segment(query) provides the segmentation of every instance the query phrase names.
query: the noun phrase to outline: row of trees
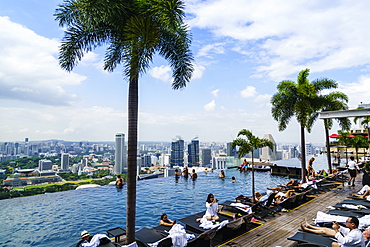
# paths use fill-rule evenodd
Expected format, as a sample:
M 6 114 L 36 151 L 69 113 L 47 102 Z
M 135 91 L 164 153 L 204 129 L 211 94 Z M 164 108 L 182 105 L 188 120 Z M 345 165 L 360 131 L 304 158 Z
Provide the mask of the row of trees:
M 328 111 L 347 110 L 348 96 L 341 92 L 333 92 L 326 94 L 322 94 L 323 89 L 336 89 L 338 85 L 335 81 L 327 78 L 317 79 L 311 82 L 308 79 L 310 69 L 304 69 L 298 75 L 297 82 L 286 80 L 280 82 L 277 87 L 278 92 L 274 94 L 271 100 L 272 106 L 272 116 L 278 122 L 280 131 L 285 130 L 294 115 L 300 125 L 301 133 L 301 151 L 302 157 L 301 161 L 302 179 L 305 183 L 306 175 L 305 130 L 311 132 L 312 127 L 318 116 L 320 111 Z M 259 138 L 253 135 L 251 131 L 244 129 L 238 133 L 238 138 L 233 141 L 232 147 L 239 147 L 238 153 L 240 158 L 252 152 L 252 197 L 254 202 L 254 160 L 253 153 L 254 149 L 265 147 L 269 147 L 273 150 L 273 144 L 268 140 Z M 369 146 L 369 141 L 361 136 L 348 138 L 349 133 L 343 131 L 350 129 L 351 123 L 348 118 L 341 118 L 336 119 L 343 130 L 339 132 L 341 136 L 338 142 L 348 146 L 353 146 L 358 154 L 358 148 L 364 148 Z M 326 143 L 328 159 L 328 167 L 330 174 L 332 171 L 330 153 L 329 131 L 333 125 L 333 119 L 325 119 L 324 122 Z M 370 117 L 363 117 L 361 124 L 368 126 Z M 355 122 L 362 118 L 356 117 Z
M 369 143 L 370 145 L 369 139 L 364 137 L 361 135 L 359 135 L 351 136 L 351 133 L 341 130 L 338 131 L 339 136 L 336 138 L 338 139 L 336 143 L 339 145 L 343 145 L 345 147 L 346 151 L 346 158 L 348 161 L 348 151 L 347 153 L 348 148 L 354 148 L 355 150 L 356 156 L 356 160 L 360 159 L 359 158 L 358 155 L 360 147 L 361 148 L 365 149 L 369 148 Z

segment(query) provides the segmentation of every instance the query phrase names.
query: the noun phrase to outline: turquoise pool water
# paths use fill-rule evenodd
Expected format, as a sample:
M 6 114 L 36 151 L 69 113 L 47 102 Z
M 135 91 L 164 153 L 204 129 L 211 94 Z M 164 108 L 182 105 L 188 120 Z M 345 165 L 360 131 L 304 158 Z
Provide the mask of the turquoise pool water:
M 88 230 L 91 234 L 103 233 L 107 230 L 119 226 L 125 228 L 126 190 L 125 186 L 121 192 L 117 192 L 115 186 L 103 186 L 99 187 L 19 198 L 0 201 L 0 246 L 51 246 L 56 247 L 75 246 L 79 239 L 79 235 L 82 230 Z M 205 210 L 205 200 L 208 193 L 213 193 L 219 201 L 232 200 L 240 194 L 251 195 L 251 172 L 240 173 L 235 169 L 228 169 L 225 180 L 218 178 L 218 171 L 206 174 L 202 172 L 198 174 L 198 179 L 194 181 L 181 178 L 177 180 L 173 177 L 169 177 L 139 181 L 137 183 L 137 216 L 136 225 L 137 229 L 144 227 L 153 227 L 157 225 L 161 214 L 167 213 L 170 219 L 178 219 Z M 268 173 L 255 172 L 256 191 L 265 192 L 267 187 L 288 182 L 289 177 L 273 176 Z M 236 177 L 237 183 L 230 182 L 232 175 Z

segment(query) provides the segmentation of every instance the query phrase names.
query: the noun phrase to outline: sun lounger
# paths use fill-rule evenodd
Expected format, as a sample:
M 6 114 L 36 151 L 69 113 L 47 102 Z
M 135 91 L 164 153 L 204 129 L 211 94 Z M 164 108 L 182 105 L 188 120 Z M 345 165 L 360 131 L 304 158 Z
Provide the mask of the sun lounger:
M 179 221 L 185 224 L 187 229 L 196 233 L 203 233 L 210 230 L 206 229 L 205 229 L 199 226 L 201 224 L 198 222 L 196 222 L 196 220 L 203 217 L 205 213 L 205 211 L 201 212 L 196 214 L 185 217 L 186 218 L 179 219 Z M 221 222 L 227 220 L 231 221 L 232 219 L 232 218 L 227 216 L 221 215 L 219 213 L 219 220 L 216 221 Z
M 366 208 L 353 208 L 345 207 L 344 205 L 361 206 L 359 205 L 346 204 L 340 203 L 338 203 L 333 206 L 336 208 L 342 210 L 350 211 L 364 215 L 366 215 L 370 214 L 370 209 Z M 364 206 L 363 204 L 362 206 Z
M 326 213 L 332 215 L 337 215 L 349 217 L 355 217 L 360 218 L 364 215 L 351 211 L 341 210 L 330 210 Z
M 342 204 L 349 204 L 358 205 L 362 205 L 366 207 L 370 208 L 370 201 L 354 200 L 345 200 L 340 203 Z
M 247 231 L 258 226 L 258 224 L 250 222 L 253 215 L 247 215 L 237 219 L 233 221 L 233 218 L 222 215 L 219 214 L 219 218 L 218 222 L 222 223 L 221 222 L 225 220 L 230 221 L 221 228 L 218 227 L 210 229 L 205 229 L 201 227 L 199 222 L 196 222 L 196 219 L 200 218 L 204 215 L 204 211 L 196 214 L 178 220 L 186 225 L 186 229 L 199 234 L 203 235 L 206 240 L 210 240 L 212 246 L 216 245 L 238 236 Z
M 288 240 L 296 241 L 300 243 L 306 243 L 315 244 L 321 246 L 332 246 L 333 239 L 316 234 L 303 232 L 298 232 L 293 236 L 288 238 Z
M 172 246 L 172 242 L 171 238 L 167 238 L 168 234 L 163 233 L 155 230 L 156 229 L 143 228 L 135 232 L 135 237 L 139 247 L 149 247 L 148 243 L 149 244 L 159 242 L 157 246 L 160 247 L 170 247 Z
M 195 236 L 195 238 L 188 240 L 188 242 L 187 247 L 197 247 L 208 246 L 210 245 L 210 241 L 205 239 L 204 235 L 190 231 L 190 230 L 185 228 L 187 234 L 191 234 Z M 172 227 L 170 226 L 166 226 L 160 225 L 152 228 L 164 234 L 168 234 L 169 230 L 171 230 Z

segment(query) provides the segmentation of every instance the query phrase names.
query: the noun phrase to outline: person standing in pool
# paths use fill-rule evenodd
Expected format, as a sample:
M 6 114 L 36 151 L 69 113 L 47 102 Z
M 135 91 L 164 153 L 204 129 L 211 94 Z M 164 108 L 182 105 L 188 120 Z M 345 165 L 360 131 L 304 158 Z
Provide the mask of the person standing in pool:
M 173 221 L 169 219 L 168 218 L 166 214 L 164 214 L 161 216 L 160 225 L 167 226 L 174 226 L 172 225 L 176 224 L 176 220 Z
M 124 182 L 122 178 L 121 179 L 121 175 L 117 175 L 117 178 L 115 183 L 117 188 L 122 188 L 124 184 Z
M 192 174 L 190 175 L 193 180 L 195 180 L 197 177 L 197 172 L 196 174 L 195 169 L 193 169 L 192 172 Z
M 183 174 L 184 178 L 186 178 L 187 179 L 189 175 L 188 167 L 185 167 L 183 170 Z
M 176 179 L 178 179 L 181 175 L 181 173 L 177 170 L 179 169 L 175 169 L 175 173 L 174 174 Z
M 225 175 L 224 170 L 221 170 L 220 174 L 219 175 L 220 178 L 225 178 Z

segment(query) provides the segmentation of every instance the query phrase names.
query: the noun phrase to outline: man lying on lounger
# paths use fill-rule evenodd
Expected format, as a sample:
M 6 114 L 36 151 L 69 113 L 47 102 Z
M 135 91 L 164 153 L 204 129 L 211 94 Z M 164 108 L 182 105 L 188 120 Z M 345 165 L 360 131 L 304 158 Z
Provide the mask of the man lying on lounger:
M 333 242 L 331 247 L 341 247 L 358 246 L 365 247 L 365 242 L 364 237 L 362 232 L 358 229 L 359 221 L 356 217 L 348 217 L 346 221 L 346 227 L 341 226 L 335 221 L 333 221 L 332 229 L 324 227 L 318 227 L 310 225 L 306 222 L 305 227 L 301 222 L 301 226 L 304 231 L 315 233 L 319 234 L 334 235 L 338 242 Z

